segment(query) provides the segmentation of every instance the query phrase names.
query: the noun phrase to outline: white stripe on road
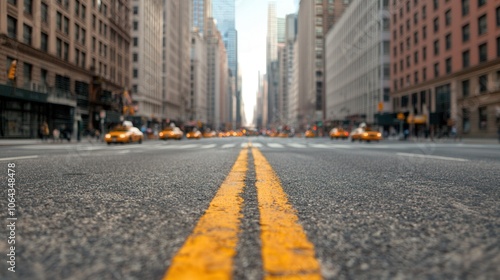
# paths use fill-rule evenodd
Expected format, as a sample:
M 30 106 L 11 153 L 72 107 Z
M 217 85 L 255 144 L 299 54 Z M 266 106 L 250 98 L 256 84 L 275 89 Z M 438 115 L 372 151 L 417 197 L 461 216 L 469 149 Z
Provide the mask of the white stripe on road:
M 241 146 L 242 148 L 246 148 L 251 147 L 250 143 L 242 143 Z
M 0 161 L 9 161 L 14 160 L 29 159 L 38 158 L 38 155 L 34 155 L 32 156 L 24 156 L 16 157 L 4 158 L 0 158 Z
M 116 154 L 125 154 L 130 153 L 130 150 L 126 149 L 128 150 L 122 150 L 115 153 Z
M 459 158 L 445 157 L 441 156 L 425 155 L 421 154 L 403 153 L 397 153 L 397 155 L 404 156 L 414 157 L 423 158 L 436 159 L 453 161 L 457 161 L 464 162 L 468 161 L 467 159 Z
M 257 147 L 258 148 L 262 147 L 262 144 L 257 142 L 256 143 L 252 143 L 252 147 Z
M 275 143 L 268 143 L 267 145 L 272 148 L 283 148 L 285 147 L 281 144 Z
M 198 147 L 200 145 L 198 144 L 189 144 L 185 145 L 179 146 L 177 147 L 181 149 L 186 149 Z
M 337 148 L 348 149 L 352 149 L 353 147 L 353 146 L 342 144 L 334 144 L 330 146 L 333 146 L 331 147 Z
M 222 146 L 223 149 L 227 148 L 231 148 L 235 147 L 236 144 L 226 144 Z
M 317 148 L 333 148 L 332 146 L 323 144 L 309 144 L 310 147 Z
M 286 145 L 292 147 L 297 148 L 306 148 L 306 145 L 295 143 L 290 143 Z
M 217 146 L 216 144 L 211 144 L 207 145 L 204 145 L 200 148 L 205 149 L 213 148 Z

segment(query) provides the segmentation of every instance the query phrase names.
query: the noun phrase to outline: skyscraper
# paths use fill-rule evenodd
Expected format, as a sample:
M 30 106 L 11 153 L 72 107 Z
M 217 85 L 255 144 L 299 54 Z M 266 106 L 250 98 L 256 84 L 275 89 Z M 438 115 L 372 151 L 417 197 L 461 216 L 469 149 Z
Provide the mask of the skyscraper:
M 200 34 L 205 35 L 206 31 L 208 18 L 212 17 L 212 0 L 191 0 L 193 1 L 192 12 L 192 25 L 193 29 L 197 30 Z
M 228 66 L 231 72 L 231 76 L 234 81 L 234 85 L 230 88 L 238 89 L 239 87 L 237 84 L 238 80 L 237 65 L 237 31 L 235 27 L 235 0 L 213 0 L 212 12 L 218 28 L 221 34 L 227 52 Z M 236 92 L 232 94 L 236 97 L 236 112 L 230 112 L 230 117 L 234 117 L 230 120 L 240 125 L 241 123 L 241 114 L 240 110 L 241 106 L 241 92 Z M 228 107 L 233 108 L 232 104 Z M 232 98 L 228 101 L 231 102 Z

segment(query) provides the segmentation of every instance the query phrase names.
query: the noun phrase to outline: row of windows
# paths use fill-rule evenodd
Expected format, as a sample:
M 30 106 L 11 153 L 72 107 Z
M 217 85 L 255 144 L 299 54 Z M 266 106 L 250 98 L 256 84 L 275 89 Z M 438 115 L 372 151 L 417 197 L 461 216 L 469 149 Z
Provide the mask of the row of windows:
M 466 16 L 469 15 L 470 9 L 470 0 L 461 0 L 461 6 L 462 16 Z M 397 10 L 397 4 L 403 5 L 403 0 L 393 0 L 393 11 Z M 421 10 L 422 14 L 422 19 L 425 19 L 427 14 L 427 6 L 423 5 Z M 409 0 L 406 3 L 406 13 L 410 13 L 412 11 L 411 6 L 411 1 Z M 439 4 L 440 0 L 433 0 L 433 8 L 435 12 L 439 8 Z M 477 4 L 478 8 L 482 7 L 486 4 L 486 0 L 477 0 Z M 403 7 L 399 7 L 399 17 L 403 19 Z M 413 5 L 415 9 L 418 6 L 419 0 L 413 0 Z M 398 14 L 394 13 L 393 18 L 394 25 L 397 21 L 397 15 Z M 445 13 L 447 14 L 446 18 L 449 18 L 451 15 L 451 11 L 449 10 Z M 414 14 L 415 23 L 417 22 L 418 12 Z M 445 0 L 445 2 L 449 2 L 449 0 Z M 460 0 L 453 0 L 457 2 Z
M 394 86 L 395 90 L 398 90 L 398 84 L 400 88 L 411 85 L 411 79 L 410 75 L 406 75 L 406 79 L 400 78 L 398 82 L 398 79 L 394 80 Z M 487 61 L 487 43 L 483 43 L 478 48 L 479 62 L 481 63 Z M 470 50 L 467 50 L 462 53 L 462 68 L 470 67 Z M 451 74 L 453 70 L 452 67 L 452 58 L 450 57 L 445 60 L 445 74 Z M 434 64 L 434 78 L 440 77 L 440 62 Z M 414 74 L 413 80 L 414 84 L 419 84 L 419 73 L 417 70 Z M 427 74 L 425 66 L 422 70 L 422 81 L 427 81 Z M 500 57 L 500 36 L 497 39 L 497 57 Z M 414 63 L 418 64 L 419 53 L 418 51 L 414 53 Z M 410 56 L 406 56 L 406 66 L 407 68 L 411 67 Z M 397 62 L 393 66 L 393 74 L 397 73 L 398 69 Z M 402 59 L 399 64 L 401 72 L 404 69 L 404 63 Z M 423 58 L 425 62 L 425 52 Z

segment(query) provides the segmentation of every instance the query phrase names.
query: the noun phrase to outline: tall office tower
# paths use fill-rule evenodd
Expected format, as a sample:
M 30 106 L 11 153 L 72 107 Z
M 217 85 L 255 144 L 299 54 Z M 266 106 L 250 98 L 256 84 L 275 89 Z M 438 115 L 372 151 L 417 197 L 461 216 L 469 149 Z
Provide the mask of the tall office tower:
M 152 127 L 156 124 L 160 125 L 162 117 L 163 98 L 162 93 L 162 64 L 157 62 L 162 61 L 162 40 L 161 33 L 163 21 L 162 13 L 164 5 L 164 1 L 160 0 L 133 0 L 131 17 L 132 25 L 132 44 L 131 48 L 132 56 L 132 93 L 139 109 L 135 117 L 136 125 L 145 125 L 148 127 Z
M 209 18 L 207 26 L 207 126 L 216 130 L 225 130 L 229 122 L 226 107 L 228 102 L 227 97 L 229 73 L 227 61 L 227 54 L 222 37 L 213 18 Z
M 77 138 L 86 129 L 101 129 L 111 123 L 120 121 L 123 92 L 130 87 L 129 59 L 130 51 L 130 7 L 128 1 L 102 1 L 0 1 L 0 61 L 0 70 L 0 137 L 33 138 L 38 136 L 39 127 L 43 122 L 47 122 L 51 131 L 55 128 L 64 129 L 73 133 L 73 139 Z M 17 63 L 14 69 L 14 59 Z
M 206 125 L 207 121 L 207 48 L 206 39 L 197 31 L 192 31 L 191 60 L 191 84 L 190 97 L 188 101 L 188 105 L 187 114 L 188 112 L 187 120 L 198 123 L 200 122 Z
M 201 34 L 205 36 L 207 22 L 210 17 L 212 17 L 212 0 L 192 0 L 192 28 Z
M 292 85 L 294 78 L 293 76 L 295 55 L 294 44 L 296 40 L 297 28 L 297 14 L 288 14 L 285 19 L 284 54 L 282 65 L 283 65 L 282 84 L 283 91 L 282 96 L 282 114 L 287 125 L 294 126 L 296 125 L 295 121 L 297 121 L 292 118 L 290 102 L 291 97 Z
M 166 0 L 165 3 L 163 13 L 164 22 L 163 27 L 163 44 L 162 75 L 163 99 L 164 103 L 163 110 L 163 117 L 170 121 L 175 121 L 179 123 L 185 121 L 186 115 L 187 101 L 190 95 L 190 54 L 191 34 L 190 30 L 191 26 L 191 1 L 175 0 Z
M 231 76 L 234 81 L 234 85 L 231 86 L 229 90 L 237 89 L 239 88 L 237 84 L 238 71 L 237 50 L 238 47 L 237 42 L 237 31 L 235 27 L 235 0 L 213 0 L 213 9 L 212 7 L 213 16 L 216 21 L 218 30 L 220 31 L 222 37 L 226 48 L 228 64 L 230 70 Z M 230 96 L 236 96 L 236 112 L 229 112 L 231 122 L 236 121 L 234 122 L 240 125 L 241 123 L 241 111 L 240 113 L 241 96 L 241 92 L 231 92 Z M 232 108 L 234 107 L 231 103 L 228 107 Z M 229 101 L 230 103 L 233 98 L 231 97 Z
M 298 41 L 299 63 L 300 67 L 299 72 L 299 118 L 302 128 L 315 122 L 321 122 L 325 119 L 324 98 L 325 93 L 324 66 L 325 59 L 324 50 L 324 38 L 329 29 L 335 24 L 351 1 L 352 0 L 302 0 L 300 3 L 298 19 Z
M 438 135 L 445 135 L 455 126 L 459 134 L 475 137 L 495 137 L 500 121 L 500 6 L 498 1 L 471 1 L 462 1 L 390 1 L 391 21 L 391 90 L 394 112 L 406 114 L 405 122 L 413 135 L 423 135 L 426 130 Z
M 326 120 L 336 124 L 351 121 L 351 126 L 364 121 L 370 124 L 377 122 L 376 114 L 390 111 L 390 34 L 387 1 L 379 0 L 370 2 L 354 0 L 345 11 L 343 16 L 326 35 L 326 101 L 327 107 Z
M 268 3 L 267 33 L 266 40 L 266 75 L 268 79 L 267 84 L 267 98 L 265 101 L 267 106 L 266 118 L 268 122 L 263 124 L 266 126 L 276 126 L 279 114 L 278 111 L 278 79 L 279 81 L 278 72 L 278 35 L 276 11 L 276 3 L 272 1 Z

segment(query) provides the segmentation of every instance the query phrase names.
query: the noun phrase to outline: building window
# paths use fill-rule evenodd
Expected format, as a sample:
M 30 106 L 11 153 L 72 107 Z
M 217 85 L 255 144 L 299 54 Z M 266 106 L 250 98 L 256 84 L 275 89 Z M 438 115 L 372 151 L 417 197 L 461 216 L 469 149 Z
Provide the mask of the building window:
M 427 27 L 425 26 L 423 26 L 422 31 L 422 38 L 425 40 L 427 36 L 426 37 L 427 33 Z
M 81 11 L 81 18 L 85 20 L 86 16 L 86 6 L 82 4 Z
M 30 83 L 32 80 L 32 72 L 33 66 L 30 64 L 25 62 L 23 65 L 23 76 L 25 81 L 25 85 L 27 83 Z
M 486 73 L 485 75 L 481 75 L 479 78 L 479 89 L 480 93 L 487 93 L 488 89 L 488 76 Z
M 425 4 L 422 8 L 422 19 L 425 20 L 426 18 L 426 8 Z
M 426 69 L 424 66 L 422 73 L 422 77 L 423 81 L 426 81 L 427 80 Z
M 414 80 L 415 84 L 418 84 L 419 82 L 418 75 L 418 71 L 414 72 Z
M 487 61 L 487 43 L 485 43 L 479 46 L 479 63 Z
M 500 7 L 496 8 L 496 23 L 497 27 L 500 27 Z
M 447 26 L 451 25 L 451 9 L 450 9 L 446 11 L 445 14 L 445 25 Z
M 484 5 L 485 3 L 486 5 L 486 0 L 478 0 L 478 7 L 480 7 Z
M 434 43 L 434 55 L 437 55 L 435 56 L 439 55 L 439 40 L 435 40 Z
M 437 10 L 439 7 L 439 0 L 433 0 L 433 6 L 434 10 Z
M 62 58 L 62 40 L 58 38 L 57 37 L 56 44 L 56 52 L 58 57 L 61 58 Z
M 415 45 L 418 44 L 418 32 L 415 32 L 414 35 L 414 43 Z
M 23 42 L 26 44 L 31 45 L 32 41 L 32 27 L 29 26 L 25 24 L 23 26 Z
M 479 121 L 479 129 L 482 130 L 487 130 L 487 120 L 488 122 L 487 115 L 487 107 L 480 107 L 479 109 L 478 107 Z
M 497 57 L 500 57 L 500 37 L 497 37 L 496 42 L 497 40 Z
M 138 46 L 138 39 L 139 38 L 135 37 L 133 39 L 133 46 L 136 47 Z
M 10 38 L 17 39 L 17 19 L 14 18 L 10 16 L 7 16 L 8 31 L 8 35 Z
M 40 49 L 45 52 L 48 52 L 48 34 L 42 32 L 41 35 L 41 42 Z
M 69 44 L 65 42 L 64 45 L 63 54 L 63 58 L 65 61 L 69 61 Z
M 8 0 L 8 3 L 12 5 L 17 6 L 17 0 Z
M 464 98 L 469 96 L 470 94 L 470 82 L 469 80 L 466 80 L 462 81 L 462 94 Z
M 417 64 L 418 62 L 418 52 L 417 50 L 414 54 L 414 63 Z
M 133 30 L 137 31 L 138 29 L 138 21 L 134 21 L 133 24 Z
M 452 71 L 452 59 L 450 58 L 448 58 L 445 60 L 446 74 L 450 74 Z
M 138 78 L 138 69 L 134 68 L 133 71 L 133 78 Z
M 134 15 L 138 15 L 138 6 L 134 6 L 133 9 L 133 13 Z
M 487 31 L 487 21 L 486 14 L 480 17 L 479 16 L 478 23 L 478 34 L 481 35 L 485 34 Z
M 48 23 L 48 5 L 42 2 L 41 5 L 41 9 L 40 7 L 41 11 L 40 11 L 41 13 L 41 22 L 44 23 Z
M 133 53 L 133 62 L 137 62 L 138 60 L 138 53 Z
M 465 50 L 462 54 L 463 68 L 466 68 L 470 66 L 470 52 L 468 49 L 466 52 Z
M 470 26 L 471 25 L 467 24 L 462 27 L 462 41 L 465 42 L 469 41 L 470 37 Z
M 439 17 L 438 17 L 434 19 L 433 24 L 433 29 L 436 34 L 439 30 Z
M 24 13 L 31 15 L 32 15 L 33 9 L 33 5 L 32 0 L 24 0 Z
M 423 47 L 422 51 L 422 55 L 423 61 L 426 61 L 426 56 L 427 58 L 426 52 L 427 48 L 425 47 Z
M 451 33 L 450 33 L 446 35 L 445 38 L 445 46 L 446 50 L 447 50 L 451 49 L 452 40 L 451 39 Z
M 469 9 L 470 3 L 469 5 L 469 0 L 462 0 L 462 16 L 465 16 L 469 14 Z
M 437 77 L 439 77 L 439 63 L 435 63 L 434 66 L 434 75 L 435 79 Z
M 418 24 L 418 12 L 415 12 L 414 17 L 414 23 L 415 25 Z

